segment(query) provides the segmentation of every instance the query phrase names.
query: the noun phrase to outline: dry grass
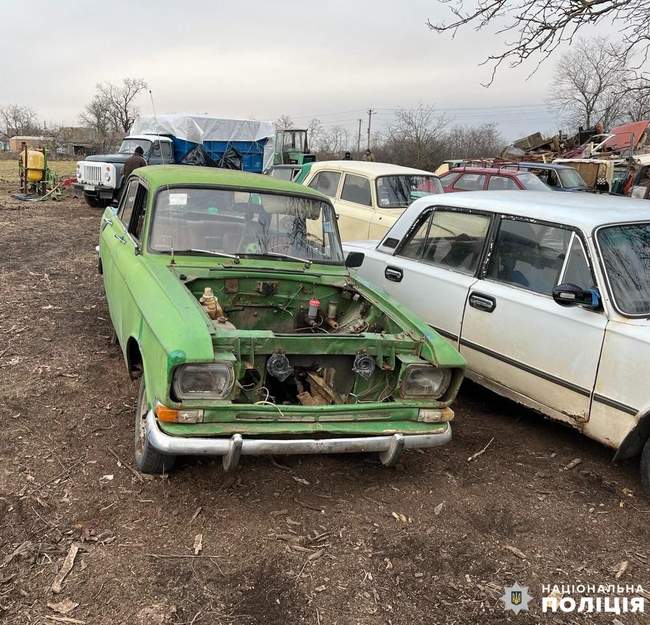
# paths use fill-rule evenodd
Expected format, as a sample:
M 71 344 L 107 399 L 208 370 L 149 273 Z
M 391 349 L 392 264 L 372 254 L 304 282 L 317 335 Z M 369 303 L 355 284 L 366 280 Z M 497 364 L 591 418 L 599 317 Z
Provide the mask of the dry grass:
M 74 175 L 76 171 L 76 160 L 50 160 L 48 163 L 49 167 L 54 171 L 57 176 L 63 176 Z M 0 179 L 7 181 L 18 181 L 18 161 L 13 159 L 11 160 L 0 160 Z

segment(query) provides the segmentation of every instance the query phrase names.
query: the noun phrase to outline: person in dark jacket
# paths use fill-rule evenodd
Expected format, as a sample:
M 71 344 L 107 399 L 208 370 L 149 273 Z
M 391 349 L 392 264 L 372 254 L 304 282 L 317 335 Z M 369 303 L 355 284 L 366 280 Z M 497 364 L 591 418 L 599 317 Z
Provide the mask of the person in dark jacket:
M 123 181 L 125 182 L 130 174 L 136 169 L 147 165 L 147 161 L 143 157 L 144 152 L 142 146 L 137 146 L 134 151 L 133 155 L 131 156 L 125 161 L 123 175 Z

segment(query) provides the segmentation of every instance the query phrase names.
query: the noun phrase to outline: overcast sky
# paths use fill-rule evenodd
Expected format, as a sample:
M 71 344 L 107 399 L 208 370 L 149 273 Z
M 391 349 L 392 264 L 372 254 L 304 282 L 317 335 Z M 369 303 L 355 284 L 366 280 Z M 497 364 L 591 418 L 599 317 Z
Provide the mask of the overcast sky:
M 301 126 L 314 117 L 356 130 L 356 121 L 370 107 L 377 109 L 377 128 L 388 124 L 396 108 L 432 103 L 457 123 L 466 125 L 495 120 L 507 138 L 512 139 L 537 130 L 553 133 L 559 123 L 546 104 L 553 64 L 547 64 L 526 82 L 532 67 L 503 71 L 489 90 L 480 85 L 489 78 L 489 70 L 478 63 L 500 43 L 492 34 L 464 31 L 455 39 L 428 31 L 425 20 L 444 18 L 447 10 L 435 0 L 331 0 L 324 2 L 305 0 L 184 1 L 158 0 L 88 2 L 79 0 L 0 0 L 0 106 L 13 103 L 31 106 L 49 123 L 74 125 L 98 81 L 118 81 L 125 76 L 145 78 L 153 92 L 157 112 L 195 112 L 227 117 L 249 117 L 272 120 L 285 113 Z M 148 96 L 138 101 L 142 113 L 152 112 Z

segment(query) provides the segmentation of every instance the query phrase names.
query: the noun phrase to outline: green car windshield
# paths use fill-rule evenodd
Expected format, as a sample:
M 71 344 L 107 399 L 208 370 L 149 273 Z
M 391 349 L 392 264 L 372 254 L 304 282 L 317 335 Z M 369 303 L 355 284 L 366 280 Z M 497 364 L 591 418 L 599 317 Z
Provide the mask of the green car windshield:
M 157 194 L 149 238 L 149 249 L 156 252 L 182 254 L 249 256 L 254 257 L 268 256 L 277 259 L 310 261 L 316 263 L 343 264 L 343 255 L 333 210 L 328 202 L 299 196 L 202 187 L 198 188 L 176 188 L 164 189 Z

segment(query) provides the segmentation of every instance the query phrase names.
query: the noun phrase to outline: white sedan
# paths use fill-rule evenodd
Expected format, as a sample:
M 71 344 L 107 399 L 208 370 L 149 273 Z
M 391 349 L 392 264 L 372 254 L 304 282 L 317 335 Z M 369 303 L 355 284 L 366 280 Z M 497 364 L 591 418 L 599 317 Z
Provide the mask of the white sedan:
M 647 202 L 603 195 L 500 192 L 488 191 L 425 197 L 413 203 L 381 241 L 347 242 L 348 263 L 358 266 L 359 276 L 382 288 L 417 313 L 458 348 L 467 360 L 468 377 L 496 392 L 579 429 L 583 433 L 617 450 L 615 459 L 625 459 L 641 454 L 642 486 L 650 493 L 650 395 L 647 384 L 650 376 L 650 208 Z

